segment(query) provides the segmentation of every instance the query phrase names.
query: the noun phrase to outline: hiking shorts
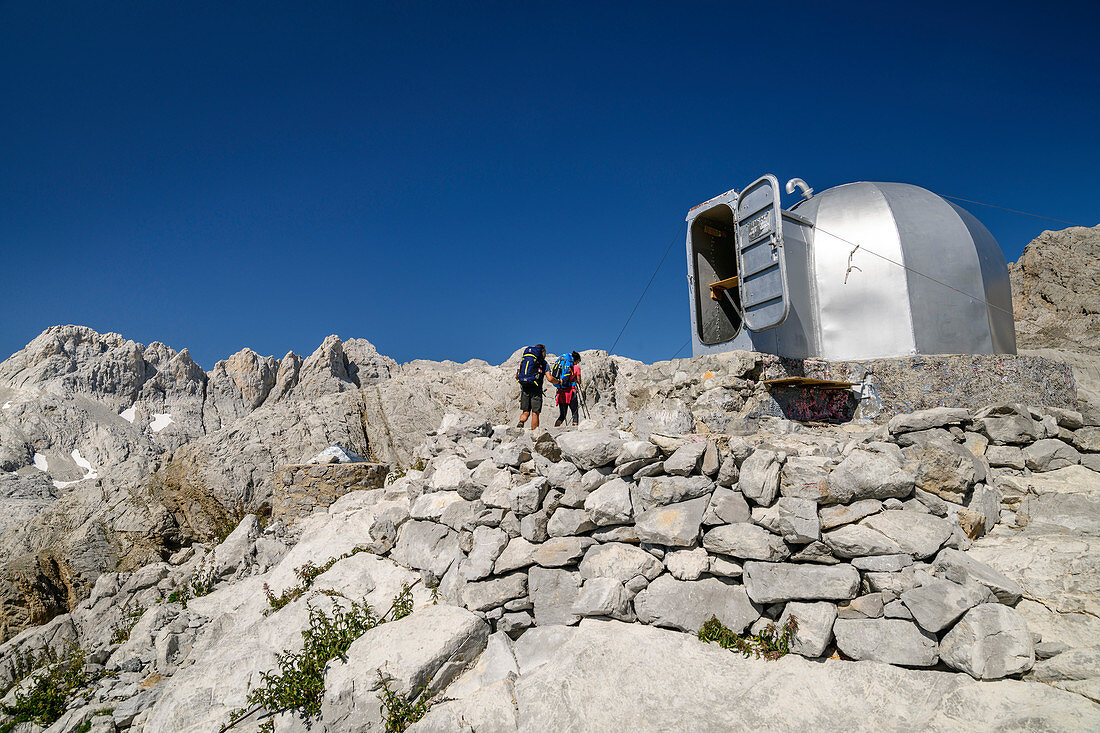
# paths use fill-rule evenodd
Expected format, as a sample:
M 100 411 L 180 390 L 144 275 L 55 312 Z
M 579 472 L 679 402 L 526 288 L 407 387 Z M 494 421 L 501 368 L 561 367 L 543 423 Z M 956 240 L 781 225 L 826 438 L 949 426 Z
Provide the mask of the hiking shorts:
M 541 388 L 533 385 L 521 384 L 520 407 L 523 412 L 541 413 L 543 398 L 543 394 Z

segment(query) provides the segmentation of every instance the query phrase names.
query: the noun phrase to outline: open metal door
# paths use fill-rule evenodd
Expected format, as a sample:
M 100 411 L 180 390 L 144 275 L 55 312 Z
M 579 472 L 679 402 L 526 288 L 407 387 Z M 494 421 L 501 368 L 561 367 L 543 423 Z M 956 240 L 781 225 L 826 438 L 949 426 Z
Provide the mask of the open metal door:
M 738 195 L 735 216 L 735 229 L 741 302 L 745 324 L 751 331 L 760 331 L 776 327 L 785 321 L 789 312 L 789 296 L 785 258 L 783 253 L 782 215 L 778 180 L 769 173 L 753 182 Z

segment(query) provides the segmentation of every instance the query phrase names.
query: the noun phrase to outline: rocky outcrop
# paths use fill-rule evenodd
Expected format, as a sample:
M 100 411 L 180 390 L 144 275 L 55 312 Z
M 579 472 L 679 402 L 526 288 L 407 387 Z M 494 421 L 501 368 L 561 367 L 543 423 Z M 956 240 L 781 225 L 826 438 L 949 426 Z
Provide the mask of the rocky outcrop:
M 1079 398 L 1087 410 L 1100 415 L 1100 298 L 1100 227 L 1073 227 L 1060 231 L 1046 231 L 1026 246 L 1020 260 L 1009 265 L 1018 347 L 1021 353 L 1034 354 L 1065 363 L 1072 367 L 1077 384 Z

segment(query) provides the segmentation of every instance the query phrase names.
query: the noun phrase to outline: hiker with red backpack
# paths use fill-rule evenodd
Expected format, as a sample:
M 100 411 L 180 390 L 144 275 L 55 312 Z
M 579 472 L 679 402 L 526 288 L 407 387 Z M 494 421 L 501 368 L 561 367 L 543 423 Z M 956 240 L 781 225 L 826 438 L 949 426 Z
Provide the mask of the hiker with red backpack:
M 546 351 L 544 345 L 538 344 L 524 350 L 516 374 L 516 378 L 520 386 L 520 402 L 521 414 L 517 427 L 523 428 L 529 415 L 531 418 L 531 430 L 539 428 L 539 416 L 542 408 L 543 396 L 543 377 L 550 370 L 545 358 Z
M 559 417 L 555 423 L 555 427 L 562 425 L 567 417 L 567 410 L 572 412 L 572 423 L 575 427 L 579 422 L 579 404 L 580 374 L 579 363 L 582 359 L 577 351 L 560 356 L 551 371 L 550 380 L 557 388 L 557 396 L 556 403 L 559 408 Z

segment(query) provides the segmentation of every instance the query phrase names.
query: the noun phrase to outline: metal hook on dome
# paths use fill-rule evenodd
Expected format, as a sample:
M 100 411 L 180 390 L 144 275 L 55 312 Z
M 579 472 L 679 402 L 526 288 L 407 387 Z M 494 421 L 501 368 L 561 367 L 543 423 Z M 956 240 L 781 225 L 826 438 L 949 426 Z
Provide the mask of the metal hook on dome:
M 791 194 L 795 193 L 796 188 L 800 190 L 802 198 L 809 201 L 813 194 L 813 190 L 802 178 L 791 178 L 786 184 L 785 188 L 787 193 Z

